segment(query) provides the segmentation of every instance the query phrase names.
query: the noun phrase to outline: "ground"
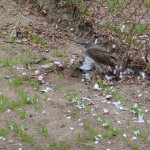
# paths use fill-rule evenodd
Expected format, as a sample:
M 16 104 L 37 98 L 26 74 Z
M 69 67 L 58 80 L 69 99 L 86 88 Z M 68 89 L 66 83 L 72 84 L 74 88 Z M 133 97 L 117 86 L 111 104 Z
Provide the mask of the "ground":
M 0 12 L 1 16 L 0 23 L 0 98 L 0 149 L 7 150 L 21 149 L 28 150 L 45 150 L 49 149 L 64 150 L 68 149 L 73 150 L 91 149 L 100 150 L 117 150 L 121 149 L 128 150 L 148 150 L 150 146 L 150 96 L 150 87 L 148 81 L 139 80 L 125 81 L 116 83 L 113 87 L 103 81 L 94 79 L 89 81 L 85 81 L 81 72 L 70 65 L 70 61 L 73 56 L 79 58 L 83 55 L 81 49 L 83 47 L 67 37 L 58 25 L 43 16 L 28 14 L 27 8 L 23 10 L 19 5 L 12 1 L 2 0 L 0 6 Z M 94 89 L 94 84 L 98 84 L 98 88 Z M 41 66 L 45 64 L 49 66 Z

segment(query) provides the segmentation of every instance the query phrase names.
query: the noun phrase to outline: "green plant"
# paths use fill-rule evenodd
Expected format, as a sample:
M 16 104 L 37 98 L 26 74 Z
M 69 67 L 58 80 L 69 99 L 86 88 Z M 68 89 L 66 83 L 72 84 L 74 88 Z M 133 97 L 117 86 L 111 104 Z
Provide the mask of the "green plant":
M 93 140 L 96 135 L 97 135 L 97 131 L 96 131 L 95 127 L 92 126 L 89 122 L 85 122 L 83 125 L 84 129 L 88 131 L 88 137 L 86 137 Z
M 123 6 L 123 2 L 117 1 L 119 0 L 107 0 L 105 4 L 109 11 L 111 12 L 115 12 Z
M 40 87 L 40 85 L 38 81 L 36 80 L 31 80 L 30 83 L 31 81 L 31 85 L 35 87 L 35 90 L 38 90 Z
M 54 56 L 57 57 L 63 57 L 64 55 L 62 52 L 57 49 L 55 49 L 54 52 Z
M 81 134 L 79 132 L 77 135 L 77 142 L 81 142 Z
M 17 112 L 19 115 L 21 119 L 26 119 L 26 110 L 20 109 L 18 109 Z
M 86 150 L 93 150 L 93 146 L 90 144 L 86 144 Z
M 69 141 L 63 141 L 65 142 L 61 141 L 56 142 L 52 143 L 49 145 L 50 149 L 51 150 L 68 150 L 71 144 L 71 142 Z
M 114 128 L 115 127 L 110 128 L 111 132 L 111 133 L 113 136 L 117 136 L 119 133 L 118 129 Z
M 77 116 L 77 114 L 74 108 L 71 108 L 70 110 L 70 114 L 71 118 L 76 118 Z
M 48 133 L 47 127 L 43 124 L 39 125 L 40 132 L 45 136 L 43 137 L 46 137 L 47 138 L 49 134 Z
M 134 144 L 133 150 L 140 150 L 140 149 L 138 144 L 136 144 L 135 146 Z
M 150 24 L 148 23 L 139 23 L 138 25 L 137 23 L 133 29 L 133 33 L 136 34 L 141 34 L 144 30 L 149 29 L 150 29 Z
M 32 40 L 37 43 L 44 47 L 44 48 L 48 48 L 48 44 L 43 38 L 38 35 L 33 33 L 30 31 L 28 33 Z
M 12 65 L 12 61 L 11 58 L 7 58 L 5 59 L 0 61 L 0 66 L 7 66 L 7 67 Z
M 150 8 L 150 1 L 148 0 L 144 0 L 144 3 L 145 7 Z
M 23 141 L 32 143 L 33 141 L 33 137 L 24 132 L 24 131 L 21 125 L 19 125 L 15 122 L 11 123 L 12 122 L 8 122 L 9 126 L 13 132 L 17 133 L 22 139 Z
M 4 137 L 9 133 L 5 130 L 7 129 L 0 128 L 0 138 L 1 136 Z
M 7 107 L 8 109 L 10 102 L 8 98 L 1 94 L 0 97 L 0 111 L 5 111 Z
M 11 78 L 10 80 L 10 84 L 16 87 L 18 87 L 18 86 L 23 84 L 24 82 L 28 80 L 27 77 L 22 77 L 18 76 L 18 77 Z
M 102 137 L 105 138 L 109 137 L 109 132 L 105 130 L 103 131 L 102 132 Z
M 102 123 L 105 123 L 105 120 L 103 116 L 102 115 L 98 115 L 97 117 L 96 115 L 97 120 Z
M 55 91 L 61 92 L 62 90 L 61 85 L 60 84 L 56 84 L 55 89 L 57 90 Z

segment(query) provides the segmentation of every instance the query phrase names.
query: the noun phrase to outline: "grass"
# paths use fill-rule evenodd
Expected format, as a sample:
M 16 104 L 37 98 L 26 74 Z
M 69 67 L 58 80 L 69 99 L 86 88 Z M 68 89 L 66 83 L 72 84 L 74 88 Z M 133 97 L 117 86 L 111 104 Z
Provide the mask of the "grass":
M 145 7 L 150 8 L 150 1 L 148 0 L 144 0 L 144 3 Z
M 55 89 L 56 91 L 61 92 L 62 92 L 62 88 L 60 84 L 56 84 Z
M 145 30 L 150 29 L 150 23 L 138 23 L 140 24 L 136 24 L 133 30 L 133 33 L 136 34 L 140 34 Z
M 17 56 L 10 58 L 12 57 L 8 57 L 3 60 L 0 60 L 0 66 L 3 67 L 9 67 L 13 68 L 18 66 L 14 66 L 17 64 L 18 65 L 19 64 L 23 64 L 25 66 L 28 64 L 32 64 L 32 61 L 27 59 L 27 58 L 22 57 L 24 56 L 18 56 L 17 54 Z
M 73 108 L 70 109 L 70 114 L 71 118 L 77 118 L 78 115 L 75 109 Z
M 31 37 L 31 41 L 32 40 L 38 44 L 40 44 L 42 47 L 47 48 L 48 48 L 48 43 L 44 40 L 45 39 L 36 34 L 30 31 L 29 31 L 28 35 Z
M 30 135 L 24 132 L 24 131 L 23 127 L 15 122 L 11 122 L 10 120 L 7 120 L 7 124 L 10 128 L 12 132 L 13 130 L 13 132 L 18 134 L 23 141 L 26 142 L 33 143 L 33 137 Z
M 105 4 L 106 8 L 107 7 L 109 11 L 113 13 L 117 11 L 119 10 L 117 9 L 119 9 L 123 6 L 123 2 L 121 2 L 117 0 L 107 0 Z
M 17 115 L 18 113 L 21 119 L 26 119 L 27 113 L 26 115 L 26 110 L 22 109 L 18 109 L 17 111 Z
M 7 136 L 8 132 L 6 129 L 0 128 L 0 137 L 4 137 Z
M 40 126 L 39 124 L 39 129 L 42 134 L 45 138 L 48 138 L 49 135 L 47 127 L 43 124 L 41 124 Z
M 133 150 L 140 150 L 139 146 L 140 145 L 136 144 L 133 146 Z
M 63 57 L 64 56 L 63 52 L 59 51 L 61 50 L 55 49 L 54 52 L 54 57 Z
M 10 79 L 10 84 L 14 86 L 16 88 L 19 86 L 25 84 L 23 83 L 30 84 L 32 86 L 34 86 L 36 90 L 38 90 L 40 86 L 39 82 L 36 80 L 32 80 L 28 78 L 25 76 L 17 76 L 15 77 Z
M 6 67 L 5 66 L 7 67 L 12 65 L 13 63 L 11 59 L 12 58 L 7 57 L 9 58 L 5 58 L 4 60 L 0 60 L 0 66 Z
M 84 129 L 88 131 L 88 135 L 87 136 L 86 135 L 87 139 L 91 140 L 95 140 L 94 139 L 98 132 L 97 131 L 94 126 L 92 126 L 89 122 L 85 122 L 83 125 Z
M 5 111 L 6 109 L 10 109 L 16 111 L 22 106 L 28 104 L 32 104 L 36 107 L 38 103 L 39 97 L 37 94 L 33 95 L 32 97 L 27 95 L 27 93 L 22 90 L 19 90 L 17 91 L 20 98 L 17 100 L 10 100 L 5 96 L 1 94 L 0 97 L 0 103 L 1 103 L 0 107 L 0 111 Z M 19 111 L 21 112 L 19 113 L 21 118 L 23 117 L 24 119 L 26 114 L 25 110 L 21 110 L 23 111 Z
M 119 94 L 117 92 L 114 87 L 108 87 L 107 85 L 100 81 L 101 82 L 98 82 L 100 88 L 101 88 L 107 92 L 105 93 L 112 95 L 113 98 L 119 100 L 121 103 L 122 104 L 130 108 L 131 112 L 134 112 L 135 115 L 138 115 L 142 113 L 142 111 L 137 107 L 139 106 L 134 107 L 136 106 L 128 100 L 124 98 Z
M 71 145 L 71 143 L 68 139 L 68 141 L 60 141 L 52 143 L 49 145 L 50 150 L 68 150 Z

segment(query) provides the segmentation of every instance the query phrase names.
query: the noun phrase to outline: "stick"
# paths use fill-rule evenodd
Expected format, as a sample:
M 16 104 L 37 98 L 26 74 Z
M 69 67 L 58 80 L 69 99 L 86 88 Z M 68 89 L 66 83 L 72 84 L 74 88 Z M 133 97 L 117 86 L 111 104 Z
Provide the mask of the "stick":
M 20 22 L 18 21 L 15 26 L 10 36 L 10 39 L 12 37 L 18 24 Z

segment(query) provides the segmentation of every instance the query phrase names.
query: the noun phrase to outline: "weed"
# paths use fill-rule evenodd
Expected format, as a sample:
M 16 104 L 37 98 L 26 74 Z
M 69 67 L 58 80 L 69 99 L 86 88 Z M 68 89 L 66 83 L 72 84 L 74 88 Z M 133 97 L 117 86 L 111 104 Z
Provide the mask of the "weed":
M 103 132 L 102 130 L 102 136 L 103 138 L 107 138 L 109 135 L 108 131 L 104 130 Z
M 6 66 L 7 67 L 12 65 L 12 60 L 9 58 L 7 58 L 2 61 L 0 61 L 0 66 Z
M 105 123 L 105 120 L 103 116 L 99 115 L 98 114 L 97 119 L 98 121 L 102 123 Z
M 38 81 L 33 80 L 32 82 L 31 80 L 31 86 L 32 84 L 35 88 L 35 90 L 38 90 L 40 87 L 40 85 Z
M 77 135 L 77 142 L 81 142 L 81 134 L 79 132 Z
M 138 24 L 134 27 L 133 32 L 135 34 L 141 34 L 144 30 L 149 29 L 150 29 L 150 24 L 148 23 L 140 23 Z
M 19 133 L 19 134 L 23 141 L 32 143 L 33 141 L 33 137 L 22 131 Z
M 0 137 L 5 137 L 8 133 L 5 129 L 0 128 Z
M 40 65 L 44 65 L 49 63 L 47 59 L 41 59 L 40 61 Z
M 119 133 L 118 129 L 117 129 L 113 127 L 114 128 L 110 128 L 111 132 L 111 133 L 113 136 L 117 136 Z
M 125 123 L 127 126 L 128 128 L 131 124 L 129 120 L 128 119 Z
M 131 107 L 131 113 L 132 111 L 135 115 L 139 115 L 141 112 L 141 111 L 138 107 L 137 105 L 133 104 Z
M 48 133 L 47 127 L 43 124 L 39 125 L 40 132 L 45 136 L 43 137 L 46 137 L 47 138 L 49 134 Z
M 93 150 L 93 146 L 90 144 L 86 144 L 86 150 Z
M 133 148 L 133 150 L 140 150 L 139 146 L 138 145 L 137 143 Z
M 1 94 L 0 97 L 0 111 L 5 111 L 7 107 L 8 109 L 10 102 L 8 99 L 8 98 Z
M 148 8 L 150 8 L 150 1 L 148 0 L 144 0 L 144 5 Z
M 54 56 L 57 57 L 63 57 L 64 55 L 62 52 L 57 49 L 55 49 L 54 52 Z
M 99 81 L 98 84 L 100 88 L 104 89 L 108 86 L 105 84 L 101 81 Z
M 60 141 L 59 142 L 55 142 L 51 144 L 50 144 L 49 148 L 50 146 L 50 150 L 68 150 L 71 144 L 71 142 L 69 141 L 64 141 L 66 142 Z
M 17 112 L 19 115 L 21 119 L 26 119 L 26 110 L 20 109 L 18 109 Z
M 11 123 L 9 119 L 9 123 L 8 121 L 7 123 L 13 132 L 17 133 L 21 138 L 23 141 L 32 143 L 33 141 L 33 137 L 24 132 L 24 130 L 21 125 L 19 125 L 15 122 Z
M 61 92 L 62 90 L 61 85 L 60 84 L 56 84 L 55 89 L 57 90 L 55 91 Z
M 66 95 L 66 96 L 68 99 L 69 100 L 76 100 L 77 99 L 77 95 L 75 90 L 67 90 Z
M 23 84 L 24 82 L 28 80 L 26 77 L 18 77 L 20 76 L 10 79 L 11 86 L 12 85 L 16 87 L 18 87 L 18 86 Z
M 39 95 L 36 94 L 32 96 L 32 97 L 27 95 L 27 93 L 22 90 L 17 90 L 17 92 L 20 97 L 20 101 L 22 101 L 22 104 L 35 104 L 33 105 L 37 104 L 37 103 L 39 100 Z
M 107 0 L 106 2 L 106 6 L 110 12 L 115 12 L 122 7 L 123 3 L 118 1 L 119 0 Z
M 85 122 L 83 126 L 88 132 L 88 138 L 93 140 L 96 135 L 97 135 L 97 131 L 96 131 L 95 127 L 93 127 L 90 123 L 86 122 Z
M 71 108 L 70 110 L 70 114 L 71 118 L 76 118 L 77 116 L 77 114 L 74 108 Z
M 31 49 L 27 48 L 26 51 L 25 51 L 27 56 L 31 57 L 32 54 Z
M 63 74 L 62 73 L 58 73 L 57 76 L 57 77 L 60 81 L 63 77 Z
M 30 31 L 29 34 L 29 35 L 33 41 L 39 44 L 45 48 L 48 48 L 48 43 L 41 37 L 36 34 L 35 34 Z

